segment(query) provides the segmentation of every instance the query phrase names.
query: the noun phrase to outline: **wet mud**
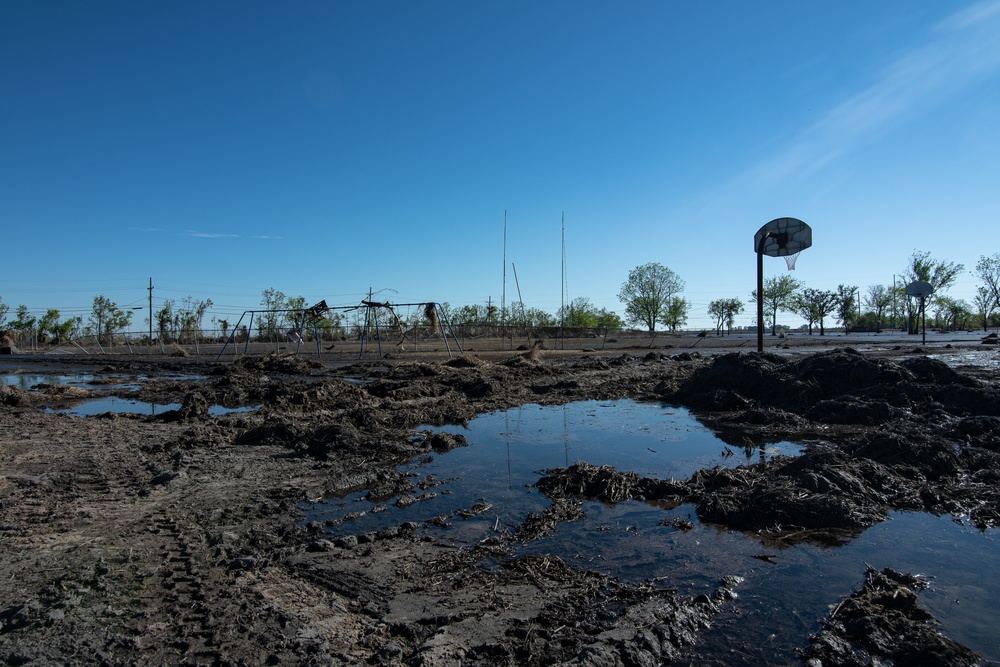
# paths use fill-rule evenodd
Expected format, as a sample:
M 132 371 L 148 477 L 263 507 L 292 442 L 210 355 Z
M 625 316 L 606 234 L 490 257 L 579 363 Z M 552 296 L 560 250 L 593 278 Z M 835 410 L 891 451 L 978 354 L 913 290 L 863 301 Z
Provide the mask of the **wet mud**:
M 844 544 L 897 509 L 948 515 L 987 531 L 1000 519 L 1000 389 L 991 374 L 901 352 L 872 354 L 840 349 L 812 354 L 549 355 L 535 348 L 518 353 L 425 360 L 323 360 L 274 355 L 218 362 L 173 358 L 95 362 L 14 357 L 6 361 L 34 374 L 48 367 L 122 381 L 90 385 L 88 392 L 182 406 L 157 415 L 105 414 L 84 418 L 40 411 L 79 398 L 51 388 L 0 387 L 0 661 L 12 664 L 158 664 L 589 665 L 716 664 L 725 647 L 705 646 L 699 638 L 720 614 L 739 614 L 741 571 L 722 578 L 709 594 L 683 598 L 663 579 L 630 584 L 553 556 L 519 555 L 517 545 L 534 542 L 581 517 L 583 499 L 612 503 L 633 499 L 664 507 L 693 502 L 700 521 L 756 535 L 770 544 Z M 686 480 L 656 479 L 585 462 L 540 473 L 536 487 L 552 500 L 548 509 L 466 548 L 440 543 L 413 523 L 333 538 L 322 523 L 305 521 L 303 507 L 316 500 L 367 490 L 371 498 L 420 500 L 435 484 L 401 475 L 399 465 L 470 444 L 436 427 L 469 422 L 478 414 L 523 405 L 625 397 L 688 406 L 734 449 L 787 439 L 805 444 L 803 454 L 729 468 L 702 469 Z M 939 664 L 977 664 L 975 653 L 956 645 L 917 642 L 918 632 L 899 619 L 931 626 L 915 604 L 920 582 L 905 575 L 869 572 L 863 591 L 843 602 L 812 639 L 806 631 L 787 664 Z M 437 519 L 444 524 L 490 516 L 486 502 Z M 212 415 L 211 406 L 261 406 L 252 411 Z

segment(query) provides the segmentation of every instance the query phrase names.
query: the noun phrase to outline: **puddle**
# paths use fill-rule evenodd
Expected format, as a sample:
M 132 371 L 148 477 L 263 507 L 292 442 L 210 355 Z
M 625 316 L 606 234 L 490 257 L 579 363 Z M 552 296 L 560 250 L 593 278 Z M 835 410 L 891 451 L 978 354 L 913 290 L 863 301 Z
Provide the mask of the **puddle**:
M 44 412 L 55 414 L 65 414 L 84 417 L 107 413 L 129 413 L 155 415 L 181 408 L 181 403 L 160 404 L 149 402 L 139 401 L 112 396 L 107 396 L 87 400 L 71 407 L 65 408 L 43 408 Z M 208 414 L 217 416 L 237 412 L 246 412 L 258 409 L 260 405 L 229 408 L 219 405 L 211 405 L 208 410 Z
M 307 507 L 310 520 L 327 521 L 363 512 L 365 516 L 330 528 L 333 536 L 376 530 L 408 521 L 422 522 L 485 502 L 493 506 L 477 520 L 456 519 L 449 528 L 428 528 L 436 538 L 460 544 L 471 544 L 486 536 L 483 530 L 515 527 L 531 512 L 542 512 L 550 501 L 532 486 L 544 470 L 583 461 L 598 465 L 607 464 L 648 477 L 688 479 L 698 469 L 719 465 L 732 466 L 780 454 L 798 454 L 800 446 L 785 442 L 768 445 L 762 450 L 733 449 L 694 419 L 686 409 L 626 400 L 609 402 L 585 401 L 562 406 L 530 405 L 478 417 L 466 427 L 446 427 L 440 430 L 464 435 L 469 444 L 420 463 L 400 468 L 425 487 L 408 493 L 416 502 L 400 508 L 409 498 L 396 497 L 370 502 L 363 491 Z
M 28 391 L 42 384 L 57 385 L 64 385 L 80 387 L 86 387 L 92 384 L 95 379 L 93 375 L 60 375 L 25 373 L 7 373 L 0 375 L 0 385 L 11 386 L 24 391 Z
M 733 612 L 723 614 L 705 636 L 702 648 L 719 647 L 719 655 L 699 654 L 707 660 L 729 665 L 800 664 L 794 653 L 820 627 L 819 620 L 863 582 L 866 564 L 931 576 L 932 586 L 920 596 L 921 604 L 939 619 L 943 633 L 991 660 L 1000 662 L 1000 636 L 996 632 L 995 600 L 1000 599 L 1000 580 L 981 573 L 1000 571 L 1000 553 L 993 530 L 983 533 L 941 516 L 895 512 L 888 521 L 871 528 L 843 547 L 829 548 L 806 544 L 776 549 L 747 534 L 700 523 L 691 504 L 668 509 L 631 500 L 613 506 L 584 501 L 585 519 L 560 524 L 554 534 L 517 546 L 516 555 L 554 554 L 581 568 L 602 572 L 633 582 L 651 582 L 689 596 L 712 591 L 720 577 L 733 574 L 745 577 Z M 697 421 L 686 409 L 625 401 L 585 402 L 555 407 L 528 406 L 478 417 L 467 428 L 449 427 L 442 430 L 463 434 L 470 444 L 402 469 L 426 484 L 408 494 L 418 500 L 405 507 L 397 507 L 398 496 L 371 503 L 362 492 L 303 506 L 310 520 L 335 522 L 327 529 L 331 536 L 362 533 L 410 521 L 423 522 L 443 515 L 448 526 L 423 524 L 419 531 L 445 542 L 467 546 L 516 525 L 530 512 L 541 512 L 551 503 L 533 487 L 542 470 L 583 461 L 659 478 L 687 478 L 698 469 L 716 465 L 735 466 L 780 454 L 796 455 L 802 448 L 788 441 L 768 445 L 762 450 L 733 450 Z M 464 520 L 456 511 L 489 502 L 490 510 Z M 670 526 L 671 518 L 689 519 L 692 527 L 686 530 Z
M 23 373 L 0 373 L 0 385 L 12 386 L 25 391 L 35 390 L 41 385 L 59 385 L 86 388 L 91 388 L 96 384 L 118 391 L 138 391 L 144 382 L 150 379 L 146 376 L 124 376 L 117 378 L 110 376 L 101 376 L 100 382 L 93 375 L 85 374 L 70 375 Z M 181 408 L 181 403 L 160 404 L 151 402 L 139 401 L 113 396 L 101 396 L 74 403 L 71 407 L 57 408 L 46 407 L 42 410 L 47 413 L 64 414 L 79 416 L 92 416 L 109 412 L 114 413 L 129 413 L 154 415 Z M 218 416 L 235 412 L 244 412 L 256 410 L 260 405 L 229 408 L 219 405 L 209 406 L 209 414 Z M 157 379 L 168 381 L 188 381 L 195 382 L 203 380 L 205 376 L 191 375 L 165 375 Z
M 951 367 L 970 366 L 977 366 L 996 370 L 1000 370 L 1000 350 L 982 350 L 984 351 L 960 353 L 936 354 L 927 355 L 928 357 L 943 362 Z

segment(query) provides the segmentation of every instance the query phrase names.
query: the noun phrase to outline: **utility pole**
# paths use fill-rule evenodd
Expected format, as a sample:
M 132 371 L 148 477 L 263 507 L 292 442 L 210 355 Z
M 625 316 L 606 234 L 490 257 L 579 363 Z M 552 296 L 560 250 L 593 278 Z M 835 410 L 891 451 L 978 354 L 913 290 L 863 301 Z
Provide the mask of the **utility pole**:
M 149 281 L 149 285 L 148 289 L 149 293 L 149 345 L 152 346 L 153 344 L 153 315 L 152 298 L 153 286 L 152 279 L 150 276 Z

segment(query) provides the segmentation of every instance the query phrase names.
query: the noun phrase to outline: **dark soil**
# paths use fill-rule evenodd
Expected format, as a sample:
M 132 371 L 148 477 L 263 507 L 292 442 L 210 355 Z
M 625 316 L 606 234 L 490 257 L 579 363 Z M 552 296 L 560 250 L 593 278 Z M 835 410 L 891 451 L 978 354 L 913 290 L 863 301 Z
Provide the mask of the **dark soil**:
M 578 520 L 580 499 L 695 502 L 700 520 L 786 542 L 843 543 L 898 509 L 956 515 L 985 530 L 1000 521 L 1000 389 L 991 374 L 947 366 L 925 357 L 864 354 L 845 349 L 800 356 L 747 353 L 702 357 L 698 353 L 552 356 L 533 348 L 525 352 L 416 362 L 392 359 L 358 362 L 269 355 L 215 363 L 192 358 L 88 360 L 14 356 L 3 363 L 32 372 L 77 371 L 141 385 L 127 391 L 99 381 L 87 390 L 182 406 L 155 416 L 108 414 L 85 418 L 41 412 L 38 407 L 80 399 L 63 388 L 0 389 L 0 661 L 12 664 L 110 664 L 638 665 L 698 663 L 700 634 L 719 613 L 739 613 L 739 571 L 721 580 L 713 594 L 684 599 L 661 580 L 631 585 L 549 556 L 515 556 L 514 546 L 547 535 L 562 522 Z M 512 530 L 467 549 L 428 541 L 415 523 L 331 540 L 321 524 L 303 522 L 302 503 L 364 489 L 376 497 L 418 499 L 426 491 L 396 471 L 401 462 L 468 444 L 461 438 L 418 426 L 464 423 L 481 413 L 522 405 L 624 397 L 686 405 L 732 443 L 790 440 L 808 443 L 803 454 L 730 469 L 701 470 L 687 480 L 660 480 L 584 463 L 541 475 L 537 486 L 553 499 L 551 507 Z M 943 639 L 935 644 L 915 600 L 919 581 L 885 571 L 871 574 L 864 590 L 841 604 L 818 636 L 801 638 L 802 655 L 813 664 L 976 664 L 975 654 Z M 210 405 L 261 407 L 214 417 Z M 477 505 L 462 511 L 476 517 L 489 509 Z M 201 380 L 169 379 L 197 373 Z

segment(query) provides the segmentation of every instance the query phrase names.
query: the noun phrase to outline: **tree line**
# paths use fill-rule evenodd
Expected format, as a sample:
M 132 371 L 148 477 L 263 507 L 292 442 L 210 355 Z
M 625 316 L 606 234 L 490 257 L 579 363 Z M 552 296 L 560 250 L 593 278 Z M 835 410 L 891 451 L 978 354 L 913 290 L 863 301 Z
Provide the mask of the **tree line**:
M 962 299 L 953 298 L 946 292 L 965 269 L 963 264 L 934 259 L 928 251 L 914 251 L 901 275 L 902 280 L 894 285 L 869 285 L 863 294 L 857 285 L 840 284 L 833 290 L 810 288 L 788 275 L 770 278 L 764 282 L 763 302 L 773 336 L 776 332 L 778 312 L 789 312 L 799 315 L 806 323 L 805 327 L 811 336 L 815 327 L 824 336 L 826 320 L 831 318 L 840 323 L 846 332 L 859 331 L 879 332 L 886 328 L 905 328 L 911 333 L 918 332 L 920 300 L 906 293 L 906 286 L 915 281 L 925 281 L 933 287 L 933 295 L 925 299 L 924 309 L 934 326 L 949 330 L 997 327 L 1000 323 L 1000 254 L 981 256 L 974 270 L 980 281 L 971 304 Z M 721 318 L 732 313 L 714 301 L 709 310 Z M 753 290 L 750 301 L 756 303 L 757 293 Z M 718 319 L 717 332 L 721 331 L 722 319 Z
M 905 286 L 918 279 L 930 283 L 935 291 L 925 305 L 934 326 L 950 329 L 986 328 L 1000 326 L 1000 253 L 979 258 L 974 271 L 980 282 L 971 303 L 949 296 L 946 291 L 966 268 L 962 264 L 934 259 L 928 251 L 913 251 L 897 285 L 869 285 L 863 293 L 856 285 L 842 284 L 831 290 L 808 287 L 789 275 L 768 278 L 763 287 L 764 308 L 772 334 L 776 334 L 778 314 L 785 311 L 802 317 L 810 334 L 816 329 L 824 336 L 827 321 L 833 319 L 848 331 L 879 331 L 904 325 L 912 332 L 916 332 L 919 301 L 905 294 Z M 617 296 L 625 306 L 624 317 L 594 305 L 588 297 L 577 297 L 553 314 L 518 301 L 498 307 L 490 303 L 453 307 L 446 303 L 439 304 L 443 316 L 453 325 L 592 328 L 619 329 L 627 326 L 644 328 L 652 334 L 660 325 L 673 332 L 686 326 L 692 306 L 682 295 L 686 284 L 674 271 L 655 261 L 631 269 Z M 101 294 L 94 298 L 89 316 L 62 318 L 58 309 L 49 309 L 40 317 L 33 316 L 26 305 L 19 305 L 9 319 L 10 310 L 0 297 L 0 329 L 31 333 L 39 343 L 61 342 L 90 336 L 109 341 L 130 328 L 136 309 L 122 308 Z M 234 331 L 235 324 L 225 317 L 213 317 L 211 321 L 223 340 L 235 334 L 245 341 L 251 334 L 250 325 L 259 338 L 270 339 L 302 331 L 307 306 L 304 296 L 288 296 L 275 288 L 264 289 L 255 322 L 240 324 L 241 331 Z M 203 320 L 213 303 L 211 299 L 199 300 L 187 297 L 180 301 L 168 300 L 152 314 L 153 336 L 162 342 L 196 342 L 203 333 Z M 343 312 L 327 311 L 310 317 L 307 333 L 328 337 L 360 334 L 366 313 L 360 307 Z M 748 304 L 756 304 L 756 289 L 746 302 L 737 296 L 710 301 L 707 313 L 714 320 L 716 334 L 732 333 L 736 319 Z M 374 314 L 385 326 L 414 327 L 434 325 L 422 308 L 409 315 L 395 312 L 387 305 L 374 307 Z

